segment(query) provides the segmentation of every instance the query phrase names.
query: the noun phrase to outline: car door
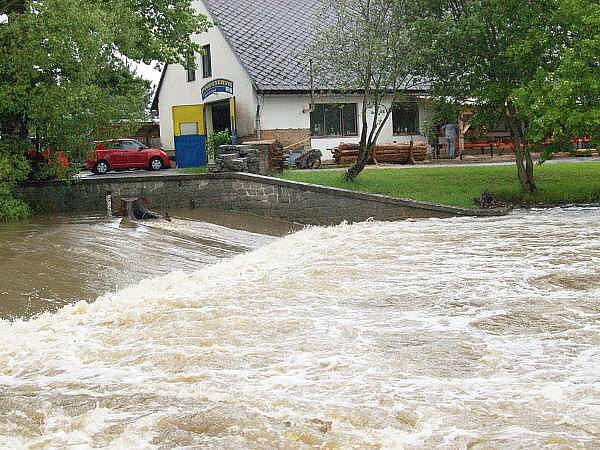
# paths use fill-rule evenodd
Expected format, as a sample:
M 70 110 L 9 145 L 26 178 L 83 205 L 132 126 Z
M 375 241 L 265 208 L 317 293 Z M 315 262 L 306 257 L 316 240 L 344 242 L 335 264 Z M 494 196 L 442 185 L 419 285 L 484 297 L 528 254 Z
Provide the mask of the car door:
M 116 168 L 123 168 L 125 165 L 125 157 L 123 153 L 123 149 L 121 147 L 121 142 L 117 140 L 113 141 L 109 141 L 104 145 L 106 149 L 105 153 L 111 167 Z
M 127 167 L 131 167 L 140 168 L 148 166 L 147 155 L 145 151 L 144 152 L 145 147 L 140 143 L 134 140 L 125 140 L 120 142 L 123 148 L 127 165 Z

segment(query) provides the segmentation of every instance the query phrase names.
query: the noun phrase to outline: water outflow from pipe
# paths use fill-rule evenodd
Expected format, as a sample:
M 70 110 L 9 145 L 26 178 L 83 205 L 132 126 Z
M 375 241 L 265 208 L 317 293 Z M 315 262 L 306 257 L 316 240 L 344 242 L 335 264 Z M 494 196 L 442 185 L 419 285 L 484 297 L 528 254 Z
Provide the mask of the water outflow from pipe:
M 598 448 L 600 441 L 600 211 L 596 209 L 543 210 L 500 218 L 405 221 L 393 223 L 365 223 L 327 228 L 310 228 L 190 274 L 178 273 L 147 281 L 89 303 L 82 302 L 28 321 L 0 321 L 0 446 L 148 448 L 297 448 L 301 447 L 382 448 Z
M 112 194 L 111 192 L 107 192 L 106 195 L 106 205 L 107 217 L 112 217 Z

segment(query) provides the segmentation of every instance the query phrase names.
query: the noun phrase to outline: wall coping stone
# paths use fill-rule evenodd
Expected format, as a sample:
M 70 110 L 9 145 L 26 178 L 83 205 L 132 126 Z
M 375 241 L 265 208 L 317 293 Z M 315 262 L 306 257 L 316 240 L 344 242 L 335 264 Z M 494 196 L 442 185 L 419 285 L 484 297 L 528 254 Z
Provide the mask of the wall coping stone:
M 438 211 L 453 214 L 459 216 L 500 216 L 505 215 L 512 209 L 508 208 L 482 209 L 471 209 L 405 199 L 381 194 L 367 193 L 332 187 L 301 182 L 286 180 L 270 177 L 258 175 L 241 173 L 235 173 L 233 178 L 250 180 L 267 184 L 278 185 L 290 187 L 305 191 L 320 192 L 341 197 L 352 198 L 389 204 L 395 206 L 410 207 L 433 211 Z
M 108 183 L 115 183 L 124 184 L 144 182 L 177 181 L 209 180 L 214 179 L 233 179 L 251 181 L 264 184 L 287 187 L 304 191 L 323 193 L 340 197 L 378 202 L 394 206 L 416 208 L 431 211 L 436 211 L 457 216 L 489 217 L 506 215 L 510 212 L 511 208 L 477 209 L 471 209 L 405 199 L 386 195 L 360 192 L 339 188 L 281 179 L 267 176 L 236 172 L 192 174 L 182 173 L 170 173 L 166 174 L 159 172 L 138 173 L 128 174 L 120 177 L 112 175 L 106 176 L 97 176 L 73 179 L 72 183 L 82 185 L 90 185 Z M 62 184 L 67 185 L 63 180 L 52 180 L 51 181 L 31 182 L 23 183 L 23 186 L 49 186 Z

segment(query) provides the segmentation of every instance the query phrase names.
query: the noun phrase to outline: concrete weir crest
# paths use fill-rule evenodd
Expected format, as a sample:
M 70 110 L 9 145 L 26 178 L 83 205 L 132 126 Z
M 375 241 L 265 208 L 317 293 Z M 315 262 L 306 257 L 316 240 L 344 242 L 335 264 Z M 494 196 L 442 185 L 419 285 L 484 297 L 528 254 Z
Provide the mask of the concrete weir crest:
M 96 177 L 84 178 L 68 183 L 56 181 L 22 184 L 18 189 L 19 195 L 32 206 L 37 214 L 92 213 L 106 211 L 106 193 L 111 192 L 113 205 L 118 205 L 121 197 L 141 197 L 151 207 L 164 206 L 169 209 L 200 207 L 237 211 L 312 225 L 330 225 L 344 221 L 355 222 L 372 218 L 376 220 L 399 220 L 413 218 L 441 218 L 461 216 L 495 216 L 507 214 L 507 209 L 480 210 L 460 208 L 402 199 L 383 195 L 363 193 L 336 188 L 284 180 L 265 176 L 241 173 L 195 174 L 150 174 L 143 173 L 122 176 Z

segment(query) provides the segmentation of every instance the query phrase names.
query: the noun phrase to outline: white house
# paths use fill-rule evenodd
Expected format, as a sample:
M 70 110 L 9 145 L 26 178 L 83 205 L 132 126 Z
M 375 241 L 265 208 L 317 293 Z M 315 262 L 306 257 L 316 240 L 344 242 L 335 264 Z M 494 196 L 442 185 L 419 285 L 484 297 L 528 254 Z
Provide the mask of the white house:
M 217 24 L 207 32 L 193 38 L 204 48 L 204 54 L 196 56 L 197 70 L 188 70 L 180 65 L 166 65 L 155 96 L 152 109 L 159 112 L 162 143 L 164 147 L 187 153 L 201 149 L 200 161 L 205 159 L 204 147 L 207 135 L 226 129 L 232 130 L 239 141 L 276 138 L 284 145 L 303 143 L 322 150 L 326 159 L 331 156 L 330 150 L 342 142 L 357 142 L 360 130 L 362 105 L 360 96 L 331 91 L 313 97 L 314 105 L 311 111 L 310 69 L 301 54 L 311 39 L 312 25 L 321 0 L 206 0 L 193 2 L 195 8 Z M 402 142 L 421 135 L 427 116 L 427 111 L 423 97 L 425 90 L 407 91 L 409 102 L 394 106 L 392 117 L 385 125 L 379 142 Z

